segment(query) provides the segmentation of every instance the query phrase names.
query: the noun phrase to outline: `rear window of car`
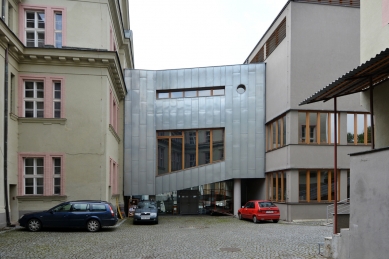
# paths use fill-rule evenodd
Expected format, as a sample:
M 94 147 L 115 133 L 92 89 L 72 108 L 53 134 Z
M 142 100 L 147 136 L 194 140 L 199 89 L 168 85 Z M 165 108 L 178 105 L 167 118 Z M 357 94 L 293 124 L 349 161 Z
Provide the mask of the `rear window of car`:
M 259 202 L 259 206 L 262 207 L 275 207 L 276 205 L 271 202 Z
M 91 204 L 90 206 L 90 210 L 93 211 L 106 211 L 106 208 L 104 204 Z
M 155 203 L 149 202 L 141 202 L 139 203 L 138 204 L 138 208 L 144 209 L 148 208 L 155 209 L 156 207 Z

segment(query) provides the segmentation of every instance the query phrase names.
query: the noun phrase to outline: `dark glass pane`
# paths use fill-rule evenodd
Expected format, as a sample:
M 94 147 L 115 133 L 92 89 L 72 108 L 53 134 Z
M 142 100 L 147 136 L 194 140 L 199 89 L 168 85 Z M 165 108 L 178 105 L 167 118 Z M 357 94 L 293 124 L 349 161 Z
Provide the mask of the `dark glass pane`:
M 37 194 L 43 194 L 43 187 L 37 187 Z
M 321 197 L 321 201 L 328 201 L 328 178 L 329 176 L 328 171 L 321 171 L 320 174 L 320 181 Z
M 43 186 L 43 178 L 36 178 L 37 186 Z
M 225 159 L 224 158 L 224 130 L 220 129 L 218 130 L 212 130 L 213 154 L 213 161 L 217 161 Z
M 38 15 L 38 28 L 45 28 L 45 14 L 43 13 L 37 13 Z
M 196 166 L 196 131 L 185 131 L 184 134 L 185 145 L 184 149 L 185 155 L 185 168 L 188 168 Z
M 55 47 L 58 48 L 62 48 L 62 33 L 55 33 Z
M 54 178 L 54 185 L 56 185 L 56 186 L 61 184 L 61 178 Z
M 203 96 L 201 97 L 206 96 L 211 96 L 211 90 L 199 90 L 198 92 L 198 96 Z
M 196 97 L 197 95 L 197 91 L 185 91 L 184 93 L 185 97 Z
M 55 102 L 54 105 L 54 107 L 56 110 L 61 109 L 61 102 Z
M 27 111 L 26 109 L 25 113 L 25 117 L 31 117 L 29 118 L 34 117 L 33 112 L 34 111 Z
M 277 196 L 277 173 L 272 173 L 273 181 L 273 187 L 272 185 L 273 191 L 272 200 L 276 201 L 277 197 L 276 194 Z
M 201 165 L 210 163 L 210 146 L 209 137 L 210 131 L 208 130 L 200 130 L 198 131 L 198 135 L 199 141 L 198 139 L 199 144 L 198 148 L 199 152 L 198 156 L 199 164 L 197 165 Z
M 32 41 L 27 40 L 26 45 L 28 47 L 35 47 L 35 41 L 32 40 Z
M 37 109 L 42 110 L 40 109 L 44 109 L 44 102 L 36 102 Z
M 26 18 L 30 20 L 30 19 L 34 20 L 35 18 L 34 13 L 32 12 L 27 12 L 26 14 Z
M 61 112 L 59 111 L 55 111 L 54 114 L 54 118 L 61 118 Z
M 318 199 L 318 185 L 317 172 L 315 171 L 310 171 L 310 200 L 313 201 L 317 201 Z
M 182 170 L 182 139 L 180 138 L 172 138 L 171 141 L 171 167 L 172 171 Z
M 32 178 L 25 178 L 25 186 L 33 186 L 34 182 L 34 179 Z
M 28 90 L 33 90 L 34 86 L 34 83 L 32 82 L 25 82 L 25 89 Z
M 299 174 L 299 200 L 302 201 L 306 201 L 307 195 L 306 190 L 307 192 L 306 183 L 307 185 L 306 178 L 306 172 L 304 171 L 300 171 Z
M 59 195 L 61 191 L 61 190 L 60 186 L 55 186 L 54 189 L 54 194 Z
M 36 173 L 39 174 L 43 174 L 44 172 L 43 168 L 44 169 L 43 167 L 37 167 L 36 169 Z
M 182 131 L 172 131 L 171 134 L 171 136 L 182 136 Z
M 25 167 L 25 174 L 28 175 L 33 175 L 34 171 L 33 167 Z
M 54 166 L 56 167 L 60 167 L 61 165 L 61 158 L 55 158 L 53 159 L 54 161 Z
M 54 90 L 56 91 L 60 91 L 61 89 L 61 83 L 58 83 L 58 82 L 54 84 Z
M 35 37 L 35 33 L 33 32 L 28 32 L 27 31 L 26 36 L 27 41 L 31 41 L 34 42 Z
M 25 158 L 25 166 L 33 166 L 34 164 L 34 159 L 32 158 Z
M 39 118 L 43 118 L 44 116 L 44 115 L 43 111 L 37 111 L 37 116 L 35 117 Z M 27 116 L 26 115 L 26 117 L 27 117 Z
M 157 156 L 158 162 L 158 175 L 165 174 L 163 173 L 168 173 L 168 157 L 169 143 L 169 139 L 159 139 L 158 142 L 158 152 Z
M 158 131 L 157 134 L 157 136 L 170 136 L 170 131 Z
M 277 201 L 281 201 L 282 199 L 281 194 L 282 196 L 282 173 L 280 172 L 276 173 L 278 174 L 277 181 L 278 181 L 278 185 L 277 192 L 278 190 L 277 197 Z
M 29 195 L 27 194 L 33 194 L 33 187 L 27 187 L 26 185 L 25 190 L 25 194 Z

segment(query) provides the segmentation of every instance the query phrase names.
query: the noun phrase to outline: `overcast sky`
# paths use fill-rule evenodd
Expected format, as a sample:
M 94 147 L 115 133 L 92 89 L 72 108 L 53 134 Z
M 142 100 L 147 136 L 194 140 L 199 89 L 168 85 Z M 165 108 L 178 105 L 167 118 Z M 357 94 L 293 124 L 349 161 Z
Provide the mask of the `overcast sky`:
M 181 68 L 242 64 L 271 24 L 288 0 L 129 0 L 130 18 L 130 28 L 133 32 L 134 38 L 134 48 L 135 68 L 155 70 Z

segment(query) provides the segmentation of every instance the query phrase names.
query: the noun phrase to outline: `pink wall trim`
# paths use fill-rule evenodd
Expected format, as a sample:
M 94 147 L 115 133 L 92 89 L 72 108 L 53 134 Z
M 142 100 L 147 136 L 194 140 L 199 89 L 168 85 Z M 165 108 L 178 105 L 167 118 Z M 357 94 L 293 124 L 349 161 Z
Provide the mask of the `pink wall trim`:
M 389 0 L 382 0 L 382 25 L 383 27 L 389 24 Z
M 118 130 L 118 116 L 119 106 L 117 101 L 115 97 L 114 96 L 113 92 L 110 88 L 110 95 L 109 93 L 110 101 L 109 99 L 110 105 L 110 123 L 115 131 L 117 132 Z
M 27 74 L 29 75 L 19 75 L 18 82 L 18 89 L 19 93 L 18 100 L 18 117 L 24 117 L 24 81 L 28 80 L 39 81 L 44 82 L 44 118 L 54 118 L 53 105 L 53 82 L 61 82 L 61 118 L 65 118 L 65 78 L 56 76 L 48 75 L 33 75 Z
M 111 195 L 119 194 L 118 189 L 118 163 L 114 160 L 111 157 L 110 160 L 110 167 L 109 171 L 110 181 L 111 191 Z
M 23 158 L 44 158 L 44 173 L 43 177 L 44 181 L 44 191 L 43 196 L 54 195 L 54 188 L 53 167 L 52 158 L 58 157 L 61 158 L 61 191 L 60 195 L 65 195 L 65 153 L 43 153 L 25 152 L 23 153 L 18 153 L 18 195 L 20 196 L 24 195 L 24 167 Z
M 67 39 L 67 15 L 66 8 L 60 7 L 43 6 L 35 5 L 29 5 L 19 4 L 19 39 L 26 45 L 25 38 L 25 11 L 29 10 L 38 11 L 44 11 L 45 15 L 45 45 L 54 45 L 55 40 L 54 37 L 54 12 L 62 12 L 62 45 L 66 47 Z

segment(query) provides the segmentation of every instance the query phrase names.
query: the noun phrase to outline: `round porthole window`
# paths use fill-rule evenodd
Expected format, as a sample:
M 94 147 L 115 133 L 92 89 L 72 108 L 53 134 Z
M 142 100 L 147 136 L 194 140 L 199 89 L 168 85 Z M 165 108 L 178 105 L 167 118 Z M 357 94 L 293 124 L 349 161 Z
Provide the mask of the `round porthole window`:
M 242 84 L 241 84 L 237 87 L 237 91 L 239 94 L 243 94 L 246 90 L 246 86 Z

